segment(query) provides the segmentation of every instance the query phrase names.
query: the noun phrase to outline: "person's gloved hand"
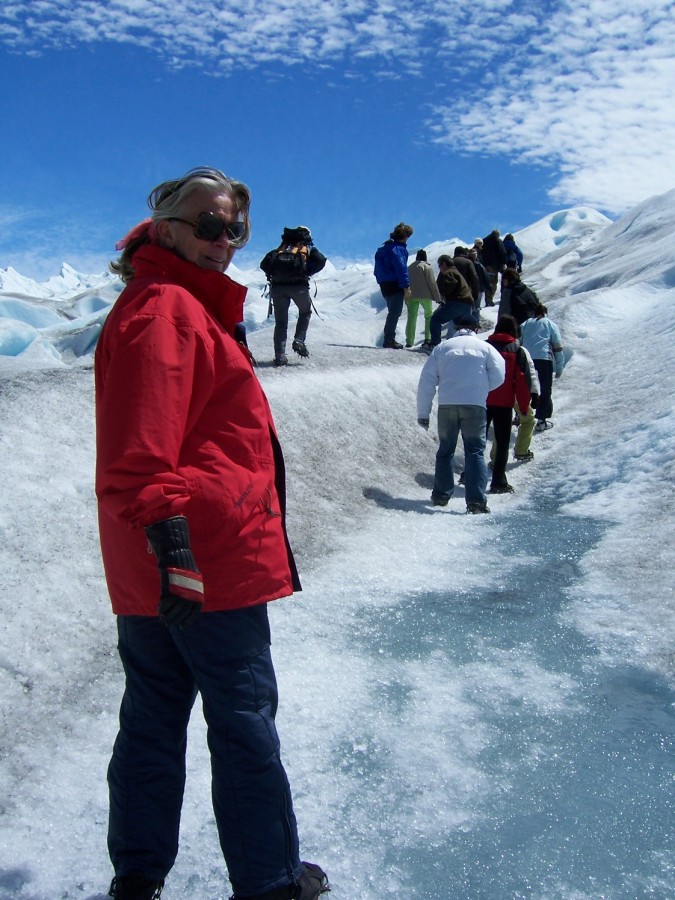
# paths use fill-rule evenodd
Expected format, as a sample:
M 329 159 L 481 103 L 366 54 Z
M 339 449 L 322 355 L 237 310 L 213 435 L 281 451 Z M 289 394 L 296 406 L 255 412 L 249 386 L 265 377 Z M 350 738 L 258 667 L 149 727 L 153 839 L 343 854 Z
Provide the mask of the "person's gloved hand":
M 167 626 L 177 625 L 182 628 L 189 627 L 201 610 L 204 598 L 203 578 L 198 569 L 191 550 L 187 519 L 182 516 L 175 516 L 155 523 L 144 529 L 151 547 L 157 557 L 160 576 L 160 597 L 158 609 L 160 621 Z
M 420 426 L 426 430 L 428 430 L 430 422 L 429 418 L 418 418 L 417 422 Z
M 539 402 L 539 395 L 536 393 L 531 393 L 531 404 L 532 408 L 536 408 Z

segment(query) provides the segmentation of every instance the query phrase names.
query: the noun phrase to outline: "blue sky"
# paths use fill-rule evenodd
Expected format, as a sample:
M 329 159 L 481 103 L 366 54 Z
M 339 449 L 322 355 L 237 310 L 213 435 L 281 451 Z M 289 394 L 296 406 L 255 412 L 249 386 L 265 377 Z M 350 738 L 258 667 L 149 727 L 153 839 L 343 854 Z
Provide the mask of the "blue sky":
M 367 259 L 399 220 L 414 226 L 411 248 L 458 235 L 468 241 L 493 229 L 516 230 L 559 208 L 586 204 L 614 216 L 643 199 L 675 187 L 675 115 L 671 89 L 675 81 L 675 4 L 661 0 L 474 0 L 463 8 L 437 0 L 315 0 L 306 4 L 284 0 L 214 0 L 209 4 L 186 0 L 5 0 L 0 10 L 0 81 L 4 134 L 0 146 L 0 268 L 11 266 L 30 277 L 47 278 L 65 261 L 89 274 L 104 270 L 116 240 L 147 213 L 146 198 L 154 184 L 201 164 L 215 165 L 251 186 L 254 235 L 239 264 L 256 263 L 277 240 L 284 225 L 308 224 L 319 247 L 335 261 Z

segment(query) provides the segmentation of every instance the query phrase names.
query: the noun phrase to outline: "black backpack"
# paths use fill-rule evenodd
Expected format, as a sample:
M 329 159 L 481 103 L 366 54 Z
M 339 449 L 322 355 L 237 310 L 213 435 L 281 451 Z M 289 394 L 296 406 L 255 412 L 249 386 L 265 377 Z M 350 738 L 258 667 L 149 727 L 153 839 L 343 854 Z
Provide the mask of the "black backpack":
M 260 264 L 268 279 L 281 283 L 297 283 L 305 281 L 308 277 L 307 268 L 307 259 L 312 243 L 311 233 L 306 227 L 300 226 L 296 228 L 284 228 L 282 236 L 282 242 L 279 248 L 268 253 Z

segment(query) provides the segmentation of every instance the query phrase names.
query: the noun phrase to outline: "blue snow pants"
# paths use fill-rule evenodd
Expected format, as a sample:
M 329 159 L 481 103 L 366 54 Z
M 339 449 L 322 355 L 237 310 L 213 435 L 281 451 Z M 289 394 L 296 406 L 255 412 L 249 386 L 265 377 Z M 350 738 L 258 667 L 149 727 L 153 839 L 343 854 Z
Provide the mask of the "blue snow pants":
M 244 609 L 200 614 L 189 628 L 165 627 L 156 617 L 118 616 L 119 652 L 127 679 L 120 711 L 120 725 L 108 771 L 110 799 L 108 842 L 110 856 L 117 876 L 137 872 L 161 881 L 171 869 L 177 855 L 180 817 L 186 773 L 185 758 L 188 722 L 197 693 L 201 694 L 211 760 L 212 801 L 221 846 L 235 894 L 257 895 L 291 883 L 300 873 L 298 838 L 289 785 L 280 757 L 280 746 L 275 724 L 278 694 L 270 650 L 270 635 L 266 604 Z

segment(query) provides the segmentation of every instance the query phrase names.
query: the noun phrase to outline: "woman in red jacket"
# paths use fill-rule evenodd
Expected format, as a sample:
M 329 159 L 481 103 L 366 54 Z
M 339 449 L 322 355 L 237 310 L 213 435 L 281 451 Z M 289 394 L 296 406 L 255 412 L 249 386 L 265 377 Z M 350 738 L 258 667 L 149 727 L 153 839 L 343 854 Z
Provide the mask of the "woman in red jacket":
M 126 676 L 119 731 L 108 772 L 110 793 L 109 850 L 116 873 L 110 895 L 118 900 L 151 900 L 158 897 L 176 856 L 184 780 L 187 724 L 197 693 L 201 693 L 211 755 L 213 805 L 222 848 L 236 900 L 315 900 L 328 886 L 320 867 L 300 862 L 295 817 L 274 723 L 277 700 L 266 603 L 301 589 L 286 532 L 283 458 L 267 401 L 253 370 L 247 349 L 235 340 L 235 328 L 242 320 L 246 289 L 224 274 L 236 250 L 247 242 L 250 233 L 248 188 L 215 169 L 201 168 L 155 187 L 147 201 L 153 213 L 120 242 L 121 258 L 110 266 L 128 284 L 112 308 L 100 336 L 95 359 L 97 442 L 96 486 L 102 554 L 113 610 L 118 618 L 119 650 Z
M 530 403 L 530 388 L 527 373 L 528 364 L 517 339 L 518 327 L 516 320 L 510 314 L 498 317 L 494 333 L 486 339 L 502 354 L 506 364 L 506 375 L 502 385 L 489 393 L 487 399 L 487 427 L 492 423 L 496 450 L 493 466 L 490 493 L 496 494 L 513 492 L 513 488 L 507 481 L 506 474 L 514 405 L 526 416 Z

